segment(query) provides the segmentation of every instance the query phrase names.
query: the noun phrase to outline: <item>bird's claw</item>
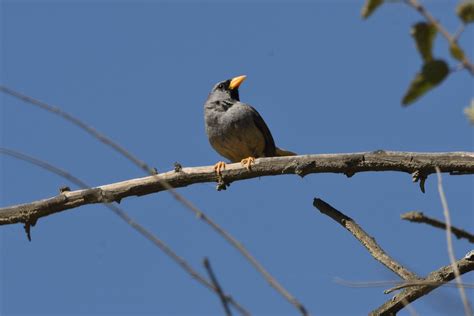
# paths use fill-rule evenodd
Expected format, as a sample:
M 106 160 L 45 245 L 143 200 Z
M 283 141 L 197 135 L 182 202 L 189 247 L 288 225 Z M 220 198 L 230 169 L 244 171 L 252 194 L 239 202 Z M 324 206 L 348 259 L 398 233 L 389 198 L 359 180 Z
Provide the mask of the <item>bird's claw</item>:
M 214 170 L 219 178 L 223 177 L 222 176 L 222 170 L 225 170 L 226 166 L 226 163 L 222 161 L 218 161 L 214 166 Z
M 247 170 L 251 170 L 251 165 L 255 162 L 255 158 L 253 157 L 249 157 L 241 160 L 241 164 L 246 167 Z
M 217 185 L 216 189 L 219 191 L 224 190 L 226 190 L 227 186 L 231 185 L 227 183 L 226 183 L 223 178 L 222 175 L 222 170 L 225 170 L 226 166 L 226 163 L 222 161 L 218 161 L 214 166 L 214 171 L 216 172 L 217 180 Z

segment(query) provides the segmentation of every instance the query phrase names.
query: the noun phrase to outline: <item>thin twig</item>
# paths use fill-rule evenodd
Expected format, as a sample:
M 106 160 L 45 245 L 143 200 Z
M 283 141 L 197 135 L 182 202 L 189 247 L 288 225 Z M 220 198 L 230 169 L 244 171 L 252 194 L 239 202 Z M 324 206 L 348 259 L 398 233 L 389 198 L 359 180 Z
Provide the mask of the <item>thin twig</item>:
M 158 181 L 159 185 L 164 188 L 178 201 L 195 214 L 197 218 L 209 225 L 241 253 L 263 276 L 268 283 L 286 299 L 289 303 L 293 305 L 304 315 L 308 314 L 304 306 L 281 285 L 250 253 L 246 248 L 232 236 L 209 217 L 201 210 L 183 196 L 177 192 L 173 186 L 164 179 L 156 175 L 156 170 L 151 168 L 146 164 L 138 159 L 127 150 L 122 147 L 103 134 L 100 133 L 82 121 L 68 113 L 58 108 L 1 85 L 0 86 L 0 91 L 20 99 L 28 103 L 38 106 L 43 109 L 52 113 L 56 114 L 80 127 L 105 144 L 109 146 L 127 158 L 133 163 L 140 167 Z M 100 196 L 101 202 L 104 202 L 104 196 Z M 29 229 L 29 220 L 27 226 Z
M 446 224 L 446 234 L 447 246 L 449 257 L 455 277 L 455 282 L 459 285 L 458 287 L 465 311 L 465 315 L 472 316 L 473 314 L 471 306 L 467 298 L 462 282 L 459 269 L 456 264 L 456 260 L 455 256 L 452 242 L 451 227 L 451 222 L 449 209 L 443 187 L 442 182 L 442 178 L 440 168 L 436 167 L 437 176 L 438 180 L 438 189 L 443 209 L 443 213 L 445 218 Z
M 421 279 L 422 280 L 404 281 L 350 281 L 339 278 L 335 278 L 333 282 L 340 284 L 344 286 L 355 288 L 363 288 L 384 287 L 393 286 L 385 291 L 384 289 L 384 294 L 389 294 L 395 291 L 410 287 L 422 285 L 433 285 L 449 287 L 456 287 L 459 285 L 450 283 L 440 282 L 428 281 Z M 474 284 L 467 283 L 463 283 L 464 288 L 474 289 Z
M 123 210 L 115 204 L 108 203 L 104 203 L 104 205 L 140 234 L 158 247 L 169 257 L 193 278 L 210 290 L 219 295 L 225 297 L 226 302 L 231 304 L 243 315 L 250 315 L 250 313 L 230 296 L 223 294 L 221 289 L 218 289 L 204 277 L 202 276 L 195 270 L 181 257 L 174 252 L 167 244 L 134 220 Z M 57 175 L 77 185 L 77 186 L 85 189 L 89 187 L 85 182 L 66 171 L 44 161 L 22 153 L 17 151 L 0 148 L 0 153 L 10 156 L 37 166 L 41 168 Z
M 79 127 L 106 145 L 109 146 L 121 154 L 147 173 L 152 174 L 154 173 L 154 169 L 149 166 L 120 145 L 105 135 L 101 133 L 81 120 L 64 111 L 58 107 L 50 105 L 46 103 L 14 90 L 3 85 L 0 85 L 0 91 L 17 98 L 25 102 L 57 115 L 66 120 Z
M 421 280 L 417 280 L 417 281 L 404 282 L 384 291 L 384 294 L 389 294 L 395 291 L 410 287 L 422 285 L 432 285 L 450 287 L 460 287 L 474 289 L 474 284 L 468 284 L 464 283 L 460 284 L 457 283 L 453 284 L 442 282 L 437 282 Z
M 406 302 L 412 302 L 425 295 L 447 282 L 452 281 L 455 277 L 453 270 L 453 266 L 450 264 L 430 273 L 424 280 L 428 283 L 424 285 L 410 287 L 402 291 L 390 299 L 381 306 L 370 313 L 370 315 L 394 315 L 403 308 L 405 307 Z M 459 268 L 459 272 L 463 274 L 474 270 L 474 251 L 471 251 L 462 259 L 456 262 L 456 266 Z
M 418 0 L 405 0 L 405 3 L 412 7 L 417 11 L 431 24 L 446 38 L 449 44 L 456 43 L 457 37 L 450 34 L 436 18 L 434 18 Z M 462 61 L 465 68 L 474 76 L 474 66 L 468 58 L 466 53 Z M 456 33 L 459 34 L 461 33 Z
M 288 301 L 298 309 L 302 315 L 309 315 L 309 314 L 305 307 L 280 284 L 259 262 L 250 254 L 246 248 L 231 235 L 227 232 L 212 222 L 203 214 L 201 214 L 202 220 L 206 221 L 226 239 L 230 243 L 244 255 L 247 259 L 264 277 L 267 282 L 275 289 Z
M 216 289 L 219 296 L 225 312 L 226 316 L 231 316 L 232 314 L 230 309 L 228 305 L 228 302 L 220 285 L 213 271 L 210 263 L 208 259 L 209 258 L 204 258 L 203 263 L 204 266 L 206 270 L 207 271 L 212 283 Z
M 386 253 L 376 242 L 374 238 L 370 236 L 351 218 L 337 210 L 327 203 L 320 199 L 315 198 L 313 204 L 320 212 L 328 216 L 352 233 L 357 240 L 368 250 L 372 257 L 384 265 L 389 269 L 405 280 L 414 280 L 419 279 L 417 275 L 404 267 Z
M 417 223 L 424 223 L 432 226 L 438 228 L 445 230 L 447 229 L 446 223 L 433 218 L 427 216 L 420 212 L 415 211 L 411 211 L 403 214 L 401 216 L 402 219 Z M 459 239 L 463 238 L 468 240 L 469 242 L 474 243 L 474 235 L 462 229 L 452 226 L 451 227 L 451 232 Z
M 462 22 L 460 26 L 454 35 L 453 36 L 454 40 L 457 41 L 458 41 L 460 37 L 465 30 L 465 26 L 467 26 L 463 23 Z

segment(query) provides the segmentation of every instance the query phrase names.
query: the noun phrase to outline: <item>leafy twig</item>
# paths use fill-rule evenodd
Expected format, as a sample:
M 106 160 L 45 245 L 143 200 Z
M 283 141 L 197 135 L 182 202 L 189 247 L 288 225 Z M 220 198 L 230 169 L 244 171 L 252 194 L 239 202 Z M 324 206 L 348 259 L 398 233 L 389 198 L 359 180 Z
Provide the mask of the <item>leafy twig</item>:
M 417 11 L 431 24 L 444 36 L 449 43 L 451 45 L 457 41 L 457 37 L 460 33 L 459 32 L 454 36 L 450 34 L 438 20 L 434 18 L 418 0 L 405 0 L 405 3 L 412 7 Z M 463 58 L 462 63 L 465 68 L 474 76 L 474 64 L 471 63 L 465 53 Z

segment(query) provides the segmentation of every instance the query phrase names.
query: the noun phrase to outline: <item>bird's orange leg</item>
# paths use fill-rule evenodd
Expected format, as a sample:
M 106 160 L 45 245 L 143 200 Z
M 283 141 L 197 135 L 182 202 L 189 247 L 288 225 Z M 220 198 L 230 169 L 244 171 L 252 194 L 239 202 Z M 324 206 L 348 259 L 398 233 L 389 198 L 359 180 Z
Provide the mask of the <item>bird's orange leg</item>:
M 214 166 L 214 169 L 218 177 L 220 177 L 222 176 L 222 172 L 220 171 L 225 170 L 226 166 L 226 163 L 222 161 L 217 162 Z
M 255 158 L 250 156 L 251 157 L 246 158 L 241 160 L 241 164 L 247 168 L 247 170 L 251 170 L 251 165 L 255 162 Z

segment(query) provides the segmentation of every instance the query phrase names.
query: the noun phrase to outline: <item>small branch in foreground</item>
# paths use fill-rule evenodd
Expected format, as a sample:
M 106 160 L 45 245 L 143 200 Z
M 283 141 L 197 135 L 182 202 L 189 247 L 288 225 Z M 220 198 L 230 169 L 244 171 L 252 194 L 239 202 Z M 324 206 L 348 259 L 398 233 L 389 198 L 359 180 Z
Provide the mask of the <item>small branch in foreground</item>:
M 383 315 L 394 315 L 404 307 L 406 303 L 403 302 L 412 302 L 421 297 L 429 293 L 441 285 L 454 279 L 455 275 L 453 271 L 453 266 L 450 264 L 430 273 L 423 281 L 427 281 L 427 284 L 408 288 L 393 297 L 381 306 L 369 314 L 374 316 Z M 471 251 L 462 259 L 456 262 L 456 264 L 461 274 L 463 274 L 474 270 L 474 251 Z
M 418 223 L 424 223 L 432 226 L 438 228 L 445 230 L 447 226 L 446 227 L 446 223 L 430 217 L 426 216 L 421 212 L 413 211 L 402 214 L 401 217 L 403 220 L 407 220 L 411 222 Z M 451 233 L 455 235 L 459 239 L 463 238 L 468 240 L 469 242 L 474 243 L 474 235 L 462 229 L 452 226 L 451 227 Z
M 167 244 L 134 220 L 123 210 L 115 204 L 108 203 L 104 205 L 136 231 L 160 249 L 195 280 L 220 296 L 224 295 L 226 302 L 231 304 L 243 315 L 249 316 L 251 314 L 230 296 L 223 294 L 221 289 L 219 294 L 218 289 L 204 277 L 191 267 L 191 265 L 173 251 Z M 61 169 L 46 162 L 30 156 L 12 150 L 8 150 L 0 148 L 0 153 L 6 154 L 17 159 L 30 163 L 59 176 L 73 183 L 79 187 L 86 189 L 88 186 L 85 182 L 66 171 Z M 30 221 L 36 222 L 38 218 L 31 218 L 25 222 L 25 230 L 27 225 L 30 225 Z M 31 237 L 27 229 L 28 239 L 31 240 Z M 68 192 L 68 190 L 61 190 L 64 192 Z
M 415 274 L 404 267 L 386 253 L 376 242 L 374 238 L 370 236 L 351 218 L 337 210 L 327 203 L 320 199 L 315 198 L 313 204 L 320 212 L 328 216 L 352 233 L 357 240 L 368 250 L 372 257 L 384 265 L 389 269 L 405 280 L 414 280 L 419 279 Z
M 220 235 L 242 254 L 256 269 L 272 287 L 300 312 L 304 315 L 308 315 L 308 313 L 303 305 L 270 274 L 246 248 L 229 233 L 214 222 L 206 215 L 201 211 L 191 204 L 187 204 L 187 200 L 181 201 L 200 219 L 211 226 Z M 96 203 L 104 203 L 108 205 L 117 199 L 111 199 L 113 188 L 109 196 L 99 188 L 90 188 L 76 191 L 66 191 L 53 198 L 32 203 L 32 205 L 43 205 L 45 209 L 41 209 L 47 213 L 39 212 L 28 212 L 24 207 L 20 206 L 18 210 L 18 215 L 22 222 L 26 224 L 45 216 L 56 212 L 53 207 L 57 203 L 65 205 L 71 201 L 71 196 L 67 196 L 73 192 L 82 192 L 86 194 L 84 198 L 89 201 L 85 204 L 90 204 L 91 201 L 95 199 Z M 24 160 L 29 161 L 21 157 L 27 157 L 27 156 L 12 150 L 0 147 L 0 154 L 6 154 Z M 156 179 L 157 175 L 143 178 L 144 179 L 153 179 L 153 181 L 158 181 L 158 185 L 162 184 L 163 180 Z M 30 157 L 30 162 L 40 160 Z
M 219 296 L 225 312 L 226 316 L 231 316 L 232 314 L 230 309 L 228 305 L 228 302 L 220 285 L 213 271 L 209 261 L 208 258 L 204 258 L 203 263 L 204 266 L 207 271 L 212 283 L 213 284 L 217 291 L 218 296 Z
M 439 194 L 443 208 L 443 213 L 445 218 L 446 224 L 446 236 L 448 253 L 449 257 L 455 277 L 455 281 L 458 285 L 459 290 L 461 299 L 462 300 L 466 316 L 473 316 L 472 308 L 470 304 L 466 295 L 464 287 L 462 286 L 462 282 L 459 269 L 458 268 L 455 261 L 456 261 L 452 242 L 450 213 L 446 198 L 442 184 L 442 178 L 440 169 L 436 166 L 436 170 L 438 181 L 438 188 Z

